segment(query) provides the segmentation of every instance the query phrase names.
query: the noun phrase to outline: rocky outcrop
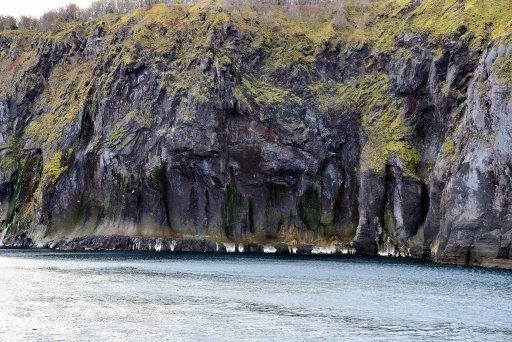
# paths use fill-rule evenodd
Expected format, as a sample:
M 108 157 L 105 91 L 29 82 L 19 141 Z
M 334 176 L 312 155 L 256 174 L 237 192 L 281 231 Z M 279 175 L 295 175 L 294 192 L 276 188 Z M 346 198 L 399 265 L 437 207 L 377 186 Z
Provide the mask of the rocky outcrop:
M 512 104 L 512 87 L 509 80 L 497 71 L 505 60 L 510 60 L 510 53 L 506 55 L 507 45 L 489 46 L 482 58 L 468 89 L 467 104 L 464 115 L 453 135 L 453 150 L 449 151 L 438 161 L 431 177 L 434 184 L 444 183 L 441 192 L 437 197 L 441 204 L 435 204 L 442 212 L 438 215 L 440 230 L 436 260 L 441 262 L 456 263 L 466 263 L 480 265 L 496 259 L 509 259 L 512 239 L 511 198 L 512 180 L 511 175 L 512 161 L 510 151 L 512 140 L 511 124 Z M 512 51 L 512 44 L 507 49 Z
M 152 9 L 73 26 L 66 30 L 36 35 L 8 32 L 0 33 L 0 163 L 0 215 L 4 245 L 76 249 L 188 251 L 229 251 L 262 252 L 268 243 L 279 253 L 314 253 L 323 249 L 343 253 L 375 254 L 430 257 L 440 262 L 506 267 L 512 256 L 510 153 L 512 146 L 511 46 L 505 38 L 476 41 L 475 31 L 464 27 L 443 35 L 416 30 L 403 30 L 383 41 L 350 42 L 351 30 L 344 28 L 324 37 L 287 19 L 278 25 L 237 16 L 236 11 L 213 5 L 167 7 L 159 4 Z M 421 1 L 396 12 L 404 20 L 420 20 Z M 376 27 L 395 17 L 375 16 Z M 325 33 L 338 29 L 327 20 Z

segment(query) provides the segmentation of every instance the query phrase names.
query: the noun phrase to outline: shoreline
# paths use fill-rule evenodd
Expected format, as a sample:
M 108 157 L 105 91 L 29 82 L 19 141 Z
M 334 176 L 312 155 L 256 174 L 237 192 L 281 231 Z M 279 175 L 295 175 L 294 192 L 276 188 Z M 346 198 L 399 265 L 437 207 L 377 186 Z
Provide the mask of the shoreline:
M 85 236 L 67 240 L 34 241 L 24 233 L 13 238 L 8 239 L 2 243 L 0 247 L 48 249 L 67 251 L 117 251 L 180 252 L 211 252 L 244 253 L 291 254 L 356 254 L 354 248 L 347 243 L 329 246 L 312 244 L 303 244 L 291 245 L 281 242 L 258 243 L 250 242 L 236 242 L 216 241 L 205 238 L 195 238 L 191 237 L 175 238 L 133 237 L 120 235 L 104 236 Z
M 459 258 L 421 258 L 400 254 L 396 255 L 390 254 L 386 255 L 382 254 L 371 255 L 359 253 L 347 243 L 341 243 L 331 246 L 308 244 L 289 245 L 285 243 L 263 243 L 265 244 L 242 242 L 217 242 L 206 239 L 182 238 L 163 238 L 116 236 L 90 236 L 78 237 L 71 240 L 64 240 L 34 241 L 23 234 L 13 239 L 9 239 L 0 245 L 0 249 L 44 249 L 68 252 L 93 251 L 113 251 L 167 253 L 215 253 L 238 254 L 269 254 L 292 255 L 359 256 L 373 258 L 404 258 L 414 260 L 427 260 L 439 265 L 465 266 L 491 269 L 512 270 L 512 259 L 485 259 L 475 260 L 471 263 L 464 262 Z

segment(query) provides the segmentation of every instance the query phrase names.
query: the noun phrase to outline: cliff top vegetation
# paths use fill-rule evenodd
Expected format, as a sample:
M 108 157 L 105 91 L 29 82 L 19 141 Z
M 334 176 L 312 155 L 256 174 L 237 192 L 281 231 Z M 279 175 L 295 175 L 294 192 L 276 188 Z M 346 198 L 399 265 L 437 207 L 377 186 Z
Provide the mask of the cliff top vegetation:
M 269 26 L 286 26 L 291 30 L 302 31 L 315 39 L 323 39 L 338 35 L 347 42 L 356 43 L 370 43 L 381 48 L 389 48 L 393 43 L 396 35 L 411 31 L 427 34 L 434 38 L 457 35 L 469 37 L 473 42 L 478 43 L 492 39 L 508 39 L 512 33 L 512 2 L 508 0 L 481 1 L 477 0 L 267 0 L 260 1 L 251 0 L 95 0 L 89 8 L 81 9 L 74 4 L 45 13 L 40 18 L 0 16 L 0 30 L 6 31 L 21 30 L 48 32 L 56 32 L 64 30 L 71 25 L 82 25 L 86 22 L 101 18 L 117 20 L 130 13 L 130 18 L 143 17 L 147 22 L 153 15 L 155 20 L 162 18 L 162 12 L 186 13 L 201 8 L 212 8 L 223 14 L 224 19 L 242 20 L 248 26 L 262 24 Z M 155 5 L 159 10 L 152 10 Z

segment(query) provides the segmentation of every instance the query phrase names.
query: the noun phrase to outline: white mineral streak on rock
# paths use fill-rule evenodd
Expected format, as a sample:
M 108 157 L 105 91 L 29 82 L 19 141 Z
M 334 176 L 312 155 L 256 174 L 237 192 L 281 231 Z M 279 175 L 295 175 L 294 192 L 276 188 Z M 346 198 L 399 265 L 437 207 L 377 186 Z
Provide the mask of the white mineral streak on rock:
M 311 252 L 313 254 L 333 254 L 337 251 L 336 250 L 335 246 L 315 246 Z
M 244 245 L 242 244 L 238 244 L 238 250 L 240 253 L 244 252 Z
M 162 251 L 163 247 L 163 240 L 159 238 L 159 239 L 156 240 L 154 249 L 158 252 Z
M 234 253 L 236 249 L 236 245 L 233 243 L 224 243 L 224 244 L 226 248 L 226 252 Z
M 263 246 L 263 252 L 266 253 L 276 253 L 276 248 L 274 246 L 270 245 L 267 245 Z

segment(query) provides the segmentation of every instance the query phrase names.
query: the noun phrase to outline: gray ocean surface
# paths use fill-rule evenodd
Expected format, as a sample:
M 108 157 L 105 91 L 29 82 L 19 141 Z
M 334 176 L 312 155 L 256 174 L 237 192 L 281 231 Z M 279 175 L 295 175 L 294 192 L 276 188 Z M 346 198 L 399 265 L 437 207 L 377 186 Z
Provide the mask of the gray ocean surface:
M 436 265 L 425 261 L 385 258 L 219 254 L 169 254 L 125 252 L 61 252 L 42 250 L 2 250 L 0 254 L 0 341 L 309 341 L 512 341 L 512 272 L 506 271 Z

